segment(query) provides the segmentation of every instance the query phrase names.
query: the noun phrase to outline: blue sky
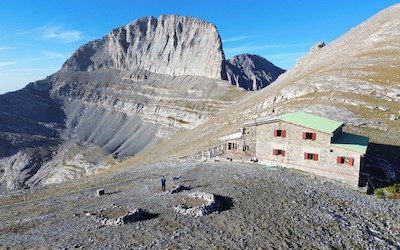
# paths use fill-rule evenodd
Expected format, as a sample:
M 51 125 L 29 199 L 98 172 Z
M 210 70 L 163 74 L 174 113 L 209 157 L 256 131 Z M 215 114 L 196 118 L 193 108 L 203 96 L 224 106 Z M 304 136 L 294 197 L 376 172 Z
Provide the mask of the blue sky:
M 280 67 L 288 69 L 294 65 L 298 59 L 308 52 L 311 46 L 319 41 L 331 42 L 381 10 L 399 2 L 388 0 L 284 0 L 275 1 L 263 0 L 229 0 L 203 0 L 199 1 L 181 0 L 149 0 L 145 1 L 127 0 L 66 0 L 60 1 L 38 0 L 0 0 L 0 94 L 22 88 L 30 82 L 42 79 L 60 69 L 64 61 L 68 59 L 77 48 L 94 39 L 104 36 L 113 29 L 129 23 L 143 16 L 152 16 L 157 17 L 162 14 L 177 14 L 197 17 L 213 23 L 217 26 L 222 38 L 225 54 L 227 59 L 234 55 L 244 53 L 258 54 Z

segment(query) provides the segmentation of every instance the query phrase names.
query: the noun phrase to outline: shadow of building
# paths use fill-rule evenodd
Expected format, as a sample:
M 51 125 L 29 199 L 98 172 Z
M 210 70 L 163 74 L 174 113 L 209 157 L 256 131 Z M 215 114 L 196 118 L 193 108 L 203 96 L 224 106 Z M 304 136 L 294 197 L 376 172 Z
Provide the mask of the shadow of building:
M 361 185 L 364 186 L 367 182 L 373 188 L 377 188 L 387 186 L 395 183 L 400 181 L 400 146 L 381 144 L 373 143 L 369 143 L 368 152 L 366 155 L 365 162 L 363 169 L 361 169 L 360 180 Z

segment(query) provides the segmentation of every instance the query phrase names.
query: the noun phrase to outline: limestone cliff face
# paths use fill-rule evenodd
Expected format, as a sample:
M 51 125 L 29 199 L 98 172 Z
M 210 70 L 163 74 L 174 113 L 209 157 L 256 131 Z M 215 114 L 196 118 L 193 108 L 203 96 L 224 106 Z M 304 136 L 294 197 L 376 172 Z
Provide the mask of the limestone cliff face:
M 154 73 L 175 76 L 202 76 L 217 79 L 225 78 L 223 66 L 224 58 L 220 36 L 215 26 L 212 24 L 196 18 L 172 15 L 157 17 L 143 17 L 123 27 L 117 28 L 103 38 L 87 44 L 78 49 L 70 59 L 63 66 L 63 71 L 90 71 L 102 69 L 136 70 L 141 69 Z

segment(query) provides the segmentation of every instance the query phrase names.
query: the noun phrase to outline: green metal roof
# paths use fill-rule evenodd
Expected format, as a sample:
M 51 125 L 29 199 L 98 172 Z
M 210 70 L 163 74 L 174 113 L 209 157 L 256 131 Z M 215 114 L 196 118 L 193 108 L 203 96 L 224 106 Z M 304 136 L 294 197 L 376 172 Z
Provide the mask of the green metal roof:
M 248 126 L 252 126 L 265 123 L 275 122 L 280 120 L 284 121 L 315 130 L 331 134 L 336 130 L 344 124 L 344 123 L 333 120 L 326 118 L 321 117 L 303 112 L 296 112 L 274 117 L 251 121 L 250 121 L 242 125 L 245 127 Z M 332 145 L 338 147 L 360 153 L 365 154 L 368 146 L 369 138 L 357 135 L 342 132 L 336 140 L 332 142 Z
M 336 130 L 341 126 L 344 125 L 342 124 L 344 123 L 333 120 L 326 118 L 321 117 L 303 112 L 294 112 L 296 113 L 291 113 L 280 116 L 275 118 L 275 119 L 284 121 L 288 122 L 305 127 L 315 130 L 327 133 L 332 133 Z
M 369 141 L 369 138 L 353 134 L 343 132 L 333 143 L 332 141 L 332 145 L 335 146 L 346 149 L 364 154 L 366 153 Z

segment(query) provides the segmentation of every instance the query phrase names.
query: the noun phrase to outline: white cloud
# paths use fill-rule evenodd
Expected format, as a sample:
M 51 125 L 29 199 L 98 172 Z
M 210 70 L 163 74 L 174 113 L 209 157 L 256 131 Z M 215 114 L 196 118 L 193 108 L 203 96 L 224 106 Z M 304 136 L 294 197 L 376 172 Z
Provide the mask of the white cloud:
M 70 52 L 62 53 L 53 52 L 45 51 L 41 51 L 42 55 L 38 57 L 24 58 L 23 60 L 13 61 L 0 61 L 0 68 L 12 65 L 19 65 L 24 64 L 44 61 L 55 62 L 62 60 L 65 60 L 69 58 L 71 54 Z M 20 69 L 16 69 L 12 68 L 14 69 L 9 69 L 6 71 L 32 71 L 32 69 L 28 69 L 24 68 Z M 33 69 L 33 71 L 48 70 L 56 70 L 53 68 L 49 69 Z
M 13 69 L 2 71 L 5 72 L 55 72 L 60 69 L 58 68 L 19 68 L 15 69 Z
M 0 36 L 0 40 L 6 40 L 10 38 L 21 36 L 25 36 L 29 34 L 34 34 L 32 33 L 38 32 L 38 28 L 34 28 L 36 29 L 26 30 L 21 30 L 17 31 L 14 33 L 12 33 L 5 35 Z
M 222 42 L 225 43 L 234 42 L 248 39 L 250 37 L 246 36 L 237 36 L 239 37 L 234 37 L 226 39 L 222 39 Z
M 10 47 L 0 47 L 0 51 L 9 50 L 13 49 Z
M 72 54 L 68 52 L 68 53 L 51 52 L 49 52 L 51 51 L 42 51 L 42 53 L 44 57 L 43 59 L 66 59 Z
M 0 61 L 0 67 L 8 66 L 9 65 L 14 65 L 18 63 L 16 62 L 10 62 L 4 61 Z
M 43 40 L 52 40 L 63 43 L 68 43 L 77 41 L 82 40 L 83 36 L 81 32 L 76 30 L 68 30 L 64 29 L 62 25 L 47 24 L 39 27 L 33 28 L 29 30 L 20 30 L 10 34 L 6 35 L 0 37 L 0 40 L 5 40 L 13 37 L 17 37 L 31 35 L 37 36 Z M 1 47 L 3 48 L 10 49 L 7 47 Z
M 247 44 L 242 46 L 230 48 L 226 48 L 225 51 L 228 53 L 242 53 L 252 51 L 258 51 L 268 49 L 288 48 L 301 47 L 306 46 L 310 46 L 316 44 L 314 43 L 299 43 L 295 44 L 266 44 L 262 45 L 254 44 Z
M 78 41 L 82 39 L 82 34 L 80 31 L 74 30 L 66 30 L 59 26 L 44 26 L 40 28 L 42 31 L 42 39 L 49 40 L 55 40 L 59 41 L 63 43 L 68 43 Z

